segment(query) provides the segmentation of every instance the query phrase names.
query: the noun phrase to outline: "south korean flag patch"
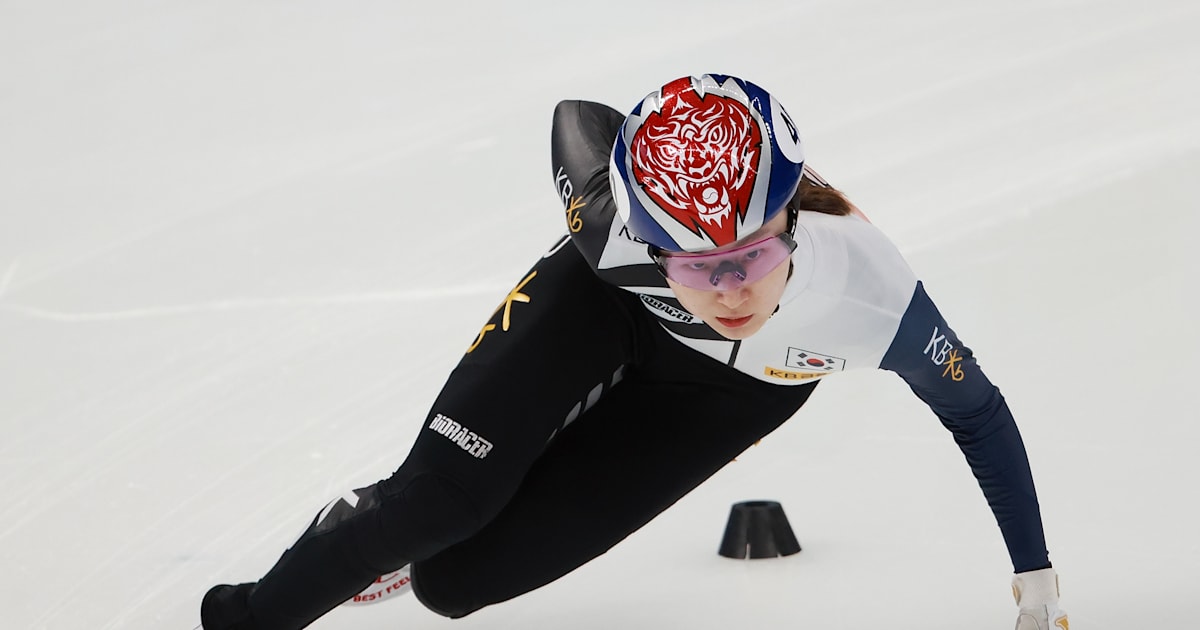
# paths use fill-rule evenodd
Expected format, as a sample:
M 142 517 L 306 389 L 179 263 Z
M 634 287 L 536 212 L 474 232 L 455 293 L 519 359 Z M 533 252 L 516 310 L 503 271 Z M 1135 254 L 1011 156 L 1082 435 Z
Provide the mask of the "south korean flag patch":
M 787 367 L 801 370 L 817 372 L 827 372 L 844 371 L 846 363 L 845 359 L 835 357 L 806 350 L 789 347 L 786 362 Z

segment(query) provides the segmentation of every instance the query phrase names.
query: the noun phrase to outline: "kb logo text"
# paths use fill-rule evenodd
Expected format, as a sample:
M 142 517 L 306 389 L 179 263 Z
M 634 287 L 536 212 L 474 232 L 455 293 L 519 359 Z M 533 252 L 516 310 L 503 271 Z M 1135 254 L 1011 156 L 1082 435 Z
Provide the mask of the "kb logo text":
M 946 366 L 941 377 L 949 377 L 956 382 L 961 382 L 966 376 L 960 364 L 962 359 L 959 355 L 959 349 L 955 348 L 943 333 L 935 326 L 932 333 L 931 338 L 924 350 L 924 354 L 930 357 L 931 361 L 938 366 Z

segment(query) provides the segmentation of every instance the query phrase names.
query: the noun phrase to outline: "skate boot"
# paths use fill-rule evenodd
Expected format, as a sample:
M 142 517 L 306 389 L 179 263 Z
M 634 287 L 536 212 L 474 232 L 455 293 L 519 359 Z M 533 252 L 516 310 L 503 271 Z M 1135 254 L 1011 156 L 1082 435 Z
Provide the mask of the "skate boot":
M 201 605 L 201 630 L 259 630 L 251 615 L 247 600 L 255 584 L 251 582 L 237 585 L 219 585 L 210 589 L 203 598 Z

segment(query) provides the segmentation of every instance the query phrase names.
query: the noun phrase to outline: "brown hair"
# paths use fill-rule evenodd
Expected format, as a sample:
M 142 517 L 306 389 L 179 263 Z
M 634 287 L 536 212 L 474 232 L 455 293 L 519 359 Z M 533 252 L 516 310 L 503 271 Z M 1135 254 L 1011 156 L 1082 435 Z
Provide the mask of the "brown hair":
M 834 215 L 848 215 L 853 212 L 854 206 L 842 193 L 833 187 L 823 186 L 805 177 L 801 181 L 789 204 L 790 209 L 816 212 Z

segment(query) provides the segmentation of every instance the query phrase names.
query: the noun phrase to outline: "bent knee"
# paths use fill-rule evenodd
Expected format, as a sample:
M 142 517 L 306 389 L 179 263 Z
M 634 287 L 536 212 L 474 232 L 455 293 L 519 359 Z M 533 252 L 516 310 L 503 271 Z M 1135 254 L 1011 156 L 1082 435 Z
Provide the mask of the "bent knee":
M 486 522 L 484 512 L 479 502 L 457 482 L 437 473 L 421 473 L 402 484 L 393 483 L 394 479 L 388 481 L 382 501 L 379 522 L 382 535 L 391 542 L 393 547 L 412 561 L 424 559 L 476 533 Z
M 456 581 L 456 574 L 439 571 L 436 566 L 431 570 L 430 565 L 433 561 L 413 563 L 410 568 L 413 593 L 423 606 L 434 613 L 453 619 L 462 618 L 482 608 L 488 604 L 476 601 L 470 588 L 466 588 Z

